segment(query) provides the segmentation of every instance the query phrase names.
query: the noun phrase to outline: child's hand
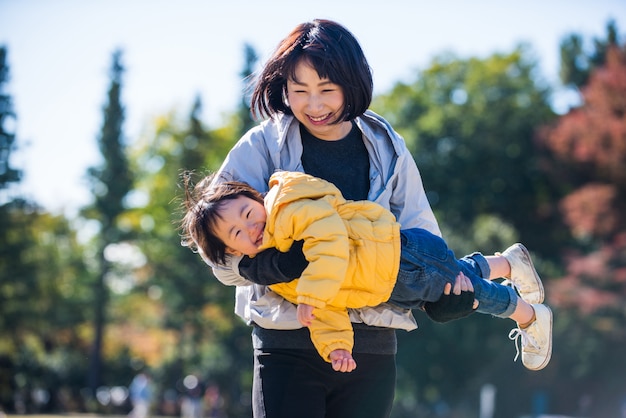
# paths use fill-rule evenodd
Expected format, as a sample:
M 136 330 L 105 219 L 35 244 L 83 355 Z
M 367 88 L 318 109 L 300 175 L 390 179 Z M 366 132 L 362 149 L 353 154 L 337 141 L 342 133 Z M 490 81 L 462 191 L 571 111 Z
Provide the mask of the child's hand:
M 339 349 L 337 350 L 333 350 L 329 355 L 331 362 L 333 370 L 340 372 L 350 372 L 356 369 L 356 363 L 351 354 L 348 350 Z
M 314 307 L 312 305 L 302 304 L 297 305 L 297 317 L 299 321 L 302 325 L 307 327 L 310 326 L 312 321 L 315 317 L 313 314 Z

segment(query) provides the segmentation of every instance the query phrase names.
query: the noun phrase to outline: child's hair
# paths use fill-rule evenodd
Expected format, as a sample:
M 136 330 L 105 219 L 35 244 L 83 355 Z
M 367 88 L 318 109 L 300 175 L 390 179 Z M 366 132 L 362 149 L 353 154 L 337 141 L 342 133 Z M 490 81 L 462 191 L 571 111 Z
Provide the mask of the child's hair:
M 263 204 L 263 196 L 255 189 L 246 183 L 235 181 L 215 181 L 215 175 L 206 176 L 194 187 L 191 180 L 192 173 L 187 171 L 182 174 L 185 193 L 184 206 L 185 213 L 181 221 L 181 245 L 189 247 L 193 251 L 200 252 L 203 258 L 207 258 L 211 262 L 224 264 L 226 255 L 226 245 L 215 233 L 216 224 L 219 219 L 223 219 L 222 213 L 224 202 L 244 196 Z
M 303 23 L 294 28 L 288 36 L 283 39 L 258 76 L 257 83 L 251 98 L 251 108 L 254 116 L 272 116 L 277 113 L 294 114 L 285 102 L 287 81 L 296 80 L 295 73 L 296 66 L 302 61 L 308 62 L 317 72 L 320 78 L 327 78 L 332 82 L 340 86 L 344 95 L 344 105 L 343 110 L 334 123 L 355 119 L 367 110 L 372 100 L 373 82 L 371 69 L 357 40 L 351 32 L 341 25 L 329 20 L 316 19 L 311 22 Z

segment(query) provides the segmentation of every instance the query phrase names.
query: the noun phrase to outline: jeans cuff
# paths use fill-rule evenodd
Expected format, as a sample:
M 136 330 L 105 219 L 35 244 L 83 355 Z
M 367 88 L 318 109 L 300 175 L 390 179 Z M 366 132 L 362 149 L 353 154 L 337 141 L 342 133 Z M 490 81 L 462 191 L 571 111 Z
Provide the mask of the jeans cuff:
M 491 271 L 490 267 L 485 257 L 481 252 L 475 252 L 467 256 L 475 261 L 481 272 L 481 277 L 487 280 L 489 280 L 490 275 Z

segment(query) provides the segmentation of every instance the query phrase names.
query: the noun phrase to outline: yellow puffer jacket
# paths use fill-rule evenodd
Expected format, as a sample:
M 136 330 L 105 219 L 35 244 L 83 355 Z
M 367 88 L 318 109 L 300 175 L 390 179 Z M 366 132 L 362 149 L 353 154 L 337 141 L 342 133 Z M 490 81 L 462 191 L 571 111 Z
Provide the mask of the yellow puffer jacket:
M 400 227 L 392 213 L 372 201 L 347 201 L 333 184 L 300 172 L 277 172 L 270 179 L 270 190 L 265 199 L 265 207 L 268 215 L 261 249 L 274 247 L 282 251 L 288 250 L 294 240 L 304 240 L 303 252 L 309 264 L 299 279 L 291 282 L 272 285 L 271 289 L 294 304 L 304 303 L 314 306 L 315 322 L 309 327 L 313 344 L 324 359 L 329 362 L 329 353 L 336 349 L 353 350 L 353 333 L 347 309 L 378 305 L 388 300 L 395 283 L 399 267 L 400 249 Z

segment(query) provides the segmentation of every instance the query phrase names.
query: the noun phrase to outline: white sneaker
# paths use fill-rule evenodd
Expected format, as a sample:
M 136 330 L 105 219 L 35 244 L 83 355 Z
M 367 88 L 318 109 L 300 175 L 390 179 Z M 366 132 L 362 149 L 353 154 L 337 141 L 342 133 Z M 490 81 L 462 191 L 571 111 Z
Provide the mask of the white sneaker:
M 544 300 L 544 288 L 541 280 L 534 266 L 529 253 L 525 246 L 519 243 L 515 243 L 500 254 L 509 262 L 511 271 L 509 280 L 517 290 L 523 300 L 530 304 L 541 304 Z
M 551 310 L 547 306 L 540 304 L 533 304 L 535 312 L 536 319 L 527 329 L 515 328 L 509 333 L 509 339 L 514 340 L 515 342 L 517 353 L 514 361 L 516 361 L 520 352 L 519 343 L 521 338 L 521 346 L 522 362 L 525 367 L 530 370 L 541 370 L 548 364 L 551 358 L 552 350 L 552 325 L 553 319 Z

